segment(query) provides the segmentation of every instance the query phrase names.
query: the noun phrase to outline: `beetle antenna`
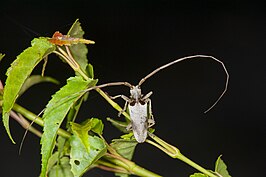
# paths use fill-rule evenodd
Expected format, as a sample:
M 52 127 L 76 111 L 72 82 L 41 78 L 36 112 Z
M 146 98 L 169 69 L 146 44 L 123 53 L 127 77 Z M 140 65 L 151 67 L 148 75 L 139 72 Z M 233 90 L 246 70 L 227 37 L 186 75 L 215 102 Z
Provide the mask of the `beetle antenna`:
M 89 88 L 83 91 L 85 92 L 99 88 L 107 87 L 110 86 L 114 86 L 123 85 L 127 86 L 131 88 L 133 87 L 130 83 L 126 82 L 110 82 L 112 83 L 108 83 L 94 86 Z
M 156 69 L 140 80 L 138 86 L 140 86 L 142 84 L 149 78 L 158 72 L 176 63 L 180 62 L 184 60 L 190 59 L 205 58 L 209 58 L 215 61 L 220 63 L 222 66 L 226 75 L 226 79 L 225 86 L 223 91 L 218 98 L 213 104 L 210 108 L 209 108 L 203 113 L 206 113 L 212 109 L 219 101 L 223 96 L 227 90 L 229 79 L 229 75 L 227 70 L 223 62 L 212 56 L 204 55 L 193 55 L 191 56 L 183 57 L 166 64 Z
M 58 104 L 59 102 L 63 102 L 65 99 L 65 101 L 71 97 L 73 97 L 73 96 L 88 92 L 89 91 L 99 88 L 101 88 L 109 86 L 114 86 L 123 85 L 127 86 L 131 88 L 133 87 L 130 83 L 126 82 L 112 82 L 110 83 L 103 84 L 96 86 L 94 86 L 79 92 L 73 94 L 66 97 L 59 101 L 58 100 Z M 22 149 L 23 141 L 24 143 L 27 134 L 29 130 L 29 129 L 40 115 L 47 109 L 47 107 L 43 109 L 32 121 L 28 126 L 26 129 L 20 144 L 19 153 L 20 154 Z M 55 105 L 57 104 L 56 102 Z M 1 85 L 1 81 L 0 83 Z M 52 106 L 54 106 L 53 104 Z

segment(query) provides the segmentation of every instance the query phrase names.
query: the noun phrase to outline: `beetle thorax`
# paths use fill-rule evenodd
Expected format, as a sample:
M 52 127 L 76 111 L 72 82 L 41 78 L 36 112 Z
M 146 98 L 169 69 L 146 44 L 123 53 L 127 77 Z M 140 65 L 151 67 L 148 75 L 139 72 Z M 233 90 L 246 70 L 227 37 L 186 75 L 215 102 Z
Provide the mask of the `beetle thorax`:
M 130 90 L 131 97 L 135 100 L 139 100 L 141 97 L 142 96 L 140 87 L 138 86 L 133 86 Z

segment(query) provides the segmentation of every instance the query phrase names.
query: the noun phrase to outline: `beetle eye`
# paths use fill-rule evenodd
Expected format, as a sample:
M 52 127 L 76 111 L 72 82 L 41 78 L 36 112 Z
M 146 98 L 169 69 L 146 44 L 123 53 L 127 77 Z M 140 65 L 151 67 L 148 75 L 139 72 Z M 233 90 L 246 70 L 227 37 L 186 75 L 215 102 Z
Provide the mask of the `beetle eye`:
M 129 106 L 134 106 L 136 103 L 136 101 L 133 101 L 129 103 L 131 105 Z
M 138 102 L 142 105 L 146 104 L 145 103 L 145 101 L 141 100 Z

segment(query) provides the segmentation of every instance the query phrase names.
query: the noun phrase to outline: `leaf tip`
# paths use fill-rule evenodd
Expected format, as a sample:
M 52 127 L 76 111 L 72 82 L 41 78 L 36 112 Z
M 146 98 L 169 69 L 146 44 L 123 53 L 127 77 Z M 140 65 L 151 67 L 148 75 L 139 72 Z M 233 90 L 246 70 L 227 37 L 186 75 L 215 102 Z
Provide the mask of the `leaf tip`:
M 7 133 L 9 137 L 13 144 L 17 144 L 16 143 L 12 137 L 9 126 L 9 112 L 4 112 L 3 110 L 3 123 Z
M 4 58 L 5 54 L 0 53 L 0 61 Z

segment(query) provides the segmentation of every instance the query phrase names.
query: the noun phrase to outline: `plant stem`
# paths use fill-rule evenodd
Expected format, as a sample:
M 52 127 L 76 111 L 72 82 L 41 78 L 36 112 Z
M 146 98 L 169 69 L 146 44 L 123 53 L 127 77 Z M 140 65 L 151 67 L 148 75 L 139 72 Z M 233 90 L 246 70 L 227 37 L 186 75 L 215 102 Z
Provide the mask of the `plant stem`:
M 57 47 L 59 51 L 58 53 L 58 51 L 54 51 L 54 53 L 62 57 L 71 67 L 74 71 L 79 73 L 85 80 L 89 80 L 89 77 L 81 70 L 79 65 L 76 61 L 71 54 L 71 53 L 68 47 L 66 46 L 65 45 L 67 52 L 64 51 L 61 47 Z
M 11 110 L 10 113 L 10 117 L 11 117 L 17 121 L 23 128 L 27 130 L 27 129 L 31 132 L 39 137 L 43 136 L 41 135 L 43 134 L 32 126 L 30 126 L 30 123 L 20 114 L 18 114 Z
M 107 101 L 110 105 L 118 111 L 121 112 L 122 112 L 122 114 L 124 115 L 126 119 L 130 120 L 130 118 L 129 114 L 126 113 L 128 112 L 123 111 L 123 113 L 122 111 L 123 109 L 115 102 L 104 92 L 99 88 L 94 89 Z
M 177 158 L 193 167 L 194 168 L 198 170 L 206 175 L 207 175 L 211 177 L 217 177 L 217 176 L 204 168 L 194 162 L 186 157 L 180 153 L 176 158 Z
M 97 166 L 96 167 L 109 171 L 120 173 L 124 173 L 128 174 L 128 171 L 127 171 L 123 168 L 113 164 L 109 162 L 107 162 L 103 160 L 99 160 L 96 162 Z
M 119 159 L 115 158 L 115 156 L 110 156 L 110 154 L 106 156 L 103 157 L 105 158 L 109 161 L 117 165 L 118 166 L 124 167 L 123 168 L 128 170 L 130 173 L 131 174 L 137 175 L 143 177 L 161 177 L 161 176 L 143 168 L 139 166 L 133 162 L 129 160 L 125 159 L 123 159 L 123 161 Z M 121 156 L 120 158 L 122 158 Z
M 44 123 L 42 119 L 33 113 L 19 105 L 15 103 L 13 107 L 13 110 L 21 114 L 25 117 L 32 121 L 33 121 L 37 124 L 43 127 L 44 125 Z M 58 135 L 62 136 L 63 137 L 68 138 L 72 135 L 70 133 L 60 128 L 58 130 Z
M 158 137 L 153 134 L 149 133 L 150 137 L 158 143 L 148 140 L 146 140 L 146 142 L 158 148 L 173 158 L 176 158 L 184 162 L 208 176 L 213 177 L 217 177 L 217 176 L 204 168 L 197 164 L 191 160 L 189 159 L 181 153 L 179 149 L 174 146 L 167 143 Z

